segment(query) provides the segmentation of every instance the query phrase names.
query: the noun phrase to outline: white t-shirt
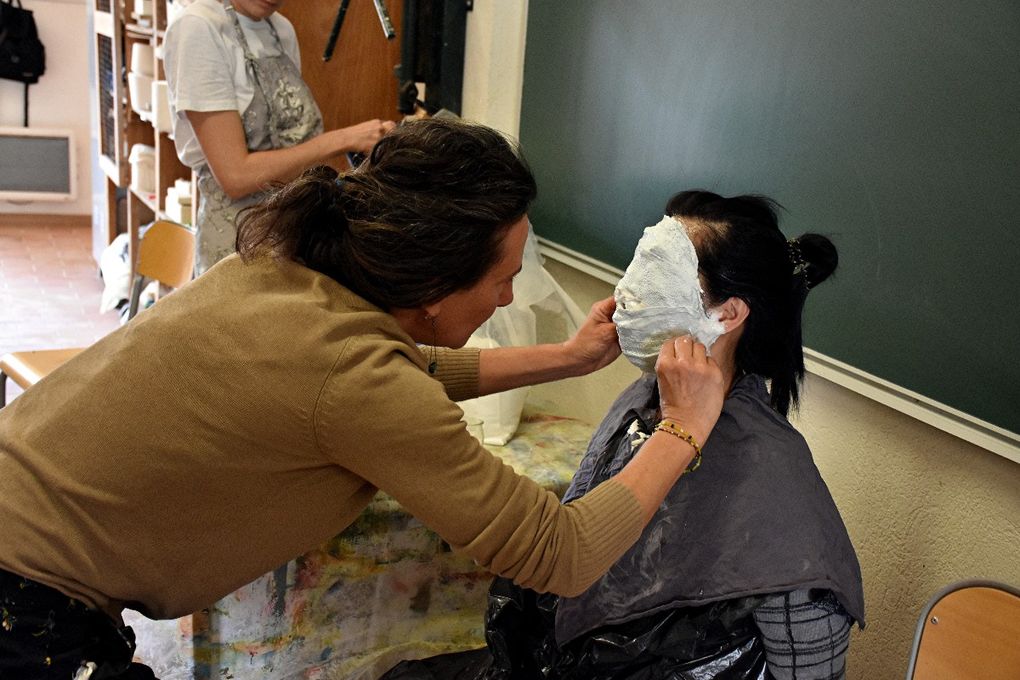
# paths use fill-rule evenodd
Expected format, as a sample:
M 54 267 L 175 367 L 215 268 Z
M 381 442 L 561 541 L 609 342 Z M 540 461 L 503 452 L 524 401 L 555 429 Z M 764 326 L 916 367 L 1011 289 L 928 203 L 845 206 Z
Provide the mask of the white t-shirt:
M 182 162 L 194 169 L 205 163 L 205 157 L 192 128 L 183 112 L 235 110 L 243 114 L 253 98 L 255 86 L 246 69 L 243 51 L 237 39 L 232 19 L 226 13 L 220 0 L 195 0 L 172 19 L 168 27 L 164 44 L 164 65 L 169 87 L 169 99 L 176 150 Z M 255 21 L 237 13 L 238 18 L 250 50 L 255 57 L 279 55 L 278 45 L 266 20 Z M 296 34 L 290 20 L 275 12 L 269 19 L 277 32 L 285 52 L 300 70 L 300 56 Z

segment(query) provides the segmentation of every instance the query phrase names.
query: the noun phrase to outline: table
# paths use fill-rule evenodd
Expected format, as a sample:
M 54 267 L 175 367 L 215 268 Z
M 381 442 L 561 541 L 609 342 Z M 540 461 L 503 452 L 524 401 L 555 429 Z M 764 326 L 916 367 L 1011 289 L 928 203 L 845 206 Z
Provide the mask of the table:
M 125 621 L 135 629 L 138 640 L 137 658 L 151 666 L 161 680 L 211 679 L 222 680 L 281 680 L 285 678 L 373 680 L 401 660 L 476 648 L 484 645 L 483 620 L 491 574 L 479 569 L 470 559 L 454 554 L 438 536 L 408 514 L 391 498 L 381 492 L 349 528 L 328 542 L 248 584 L 201 613 L 175 620 L 151 621 L 134 612 L 125 612 Z M 590 437 L 593 427 L 580 421 L 538 412 L 527 406 L 517 433 L 504 447 L 487 447 L 518 471 L 561 496 L 565 492 Z

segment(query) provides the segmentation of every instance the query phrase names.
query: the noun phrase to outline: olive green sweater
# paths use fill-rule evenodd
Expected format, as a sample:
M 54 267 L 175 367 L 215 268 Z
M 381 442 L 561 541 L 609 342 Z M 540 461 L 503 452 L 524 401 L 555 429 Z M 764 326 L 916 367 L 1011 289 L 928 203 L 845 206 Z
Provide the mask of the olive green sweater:
M 195 611 L 344 530 L 381 488 L 477 564 L 537 590 L 576 595 L 603 573 L 641 534 L 640 504 L 626 487 L 611 481 L 568 506 L 491 455 L 465 431 L 456 401 L 477 395 L 478 355 L 476 350 L 442 351 L 437 376 L 428 375 L 424 355 L 390 316 L 327 277 L 295 264 L 264 258 L 246 266 L 234 255 L 76 357 L 0 411 L 0 567 L 54 587 L 116 617 L 126 604 L 156 618 L 176 617 Z

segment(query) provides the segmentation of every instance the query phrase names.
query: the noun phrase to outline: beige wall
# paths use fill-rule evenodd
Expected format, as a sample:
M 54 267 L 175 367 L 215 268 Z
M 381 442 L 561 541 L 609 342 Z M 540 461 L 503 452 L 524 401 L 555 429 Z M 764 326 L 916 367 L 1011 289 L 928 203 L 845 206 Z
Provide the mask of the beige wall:
M 821 378 L 808 377 L 801 413 L 795 422 L 811 444 L 817 464 L 842 513 L 862 565 L 869 626 L 854 637 L 849 678 L 903 678 L 919 611 L 936 590 L 956 580 L 980 578 L 1003 581 L 1020 587 L 1020 465 L 961 440 Z
M 466 118 L 479 121 L 513 136 L 518 135 L 520 107 L 523 81 L 523 41 L 527 17 L 527 0 L 478 0 L 469 14 L 465 43 L 465 77 L 462 94 L 462 115 Z
M 959 579 L 983 578 L 1004 581 L 1020 587 L 1020 466 L 816 376 L 807 377 L 801 412 L 794 422 L 811 444 L 815 460 L 837 503 L 858 552 L 864 578 L 868 627 L 854 633 L 848 672 L 850 680 L 904 678 L 918 613 L 939 588 Z M 622 358 L 607 369 L 592 376 L 534 388 L 532 400 L 596 424 L 617 393 L 639 373 Z M 546 261 L 547 267 L 582 308 L 613 292 L 610 285 L 556 262 Z

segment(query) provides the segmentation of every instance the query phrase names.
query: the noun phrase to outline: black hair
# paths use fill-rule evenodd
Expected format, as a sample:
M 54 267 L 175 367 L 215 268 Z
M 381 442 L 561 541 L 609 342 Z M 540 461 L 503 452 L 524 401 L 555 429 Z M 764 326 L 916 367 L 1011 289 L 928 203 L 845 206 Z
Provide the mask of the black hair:
M 429 119 L 401 124 L 377 143 L 366 161 L 357 170 L 343 176 L 326 166 L 312 168 L 290 183 L 277 187 L 266 199 L 243 212 L 239 218 L 236 249 L 246 260 L 268 250 L 329 276 L 383 309 L 420 307 L 475 284 L 497 262 L 507 229 L 525 215 L 536 194 L 535 179 L 516 146 L 500 133 L 488 127 L 451 119 Z
M 831 276 L 838 264 L 838 253 L 829 238 L 810 232 L 788 241 L 779 229 L 777 213 L 781 206 L 770 198 L 753 194 L 725 198 L 709 191 L 694 190 L 678 193 L 667 203 L 666 214 L 682 219 L 691 231 L 699 259 L 699 272 L 702 277 L 709 306 L 720 304 L 732 297 L 740 298 L 748 305 L 750 312 L 736 351 L 736 366 L 741 373 L 755 373 L 771 380 L 770 397 L 772 407 L 784 416 L 799 404 L 799 388 L 805 373 L 802 340 L 802 310 L 808 291 Z

